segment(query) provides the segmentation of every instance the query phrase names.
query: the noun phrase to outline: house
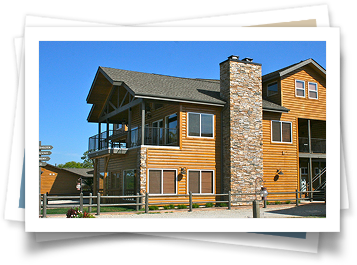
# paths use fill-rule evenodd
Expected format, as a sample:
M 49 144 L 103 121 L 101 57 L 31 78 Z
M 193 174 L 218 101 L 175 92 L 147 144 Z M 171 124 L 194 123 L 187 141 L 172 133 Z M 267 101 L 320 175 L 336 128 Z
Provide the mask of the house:
M 60 168 L 56 166 L 47 163 L 47 165 L 41 168 L 41 194 L 47 193 L 50 195 L 79 195 L 80 191 L 76 187 L 79 179 L 82 178 L 82 183 L 84 184 L 86 179 L 93 179 L 93 169 L 89 168 Z M 85 185 L 82 186 L 84 189 Z
M 326 71 L 311 58 L 263 76 L 261 72 L 262 65 L 249 58 L 240 59 L 232 55 L 220 64 L 220 80 L 186 78 L 99 67 L 87 97 L 87 103 L 93 104 L 88 117 L 88 122 L 98 123 L 98 134 L 89 138 L 89 156 L 94 162 L 94 192 L 99 191 L 106 195 L 129 195 L 137 193 L 155 195 L 149 202 L 163 202 L 167 199 L 181 201 L 188 198 L 178 196 L 190 193 L 202 195 L 197 200 L 220 200 L 219 193 L 255 193 L 263 184 L 270 193 L 321 188 L 325 184 L 326 134 Z M 270 195 L 277 198 L 284 195 Z

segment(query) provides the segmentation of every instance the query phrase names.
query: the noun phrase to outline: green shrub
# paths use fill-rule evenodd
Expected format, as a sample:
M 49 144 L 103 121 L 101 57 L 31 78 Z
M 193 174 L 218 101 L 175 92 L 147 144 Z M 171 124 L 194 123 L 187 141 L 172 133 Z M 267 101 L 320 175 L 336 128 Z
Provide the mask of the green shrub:
M 226 203 L 216 203 L 216 207 L 228 207 L 228 204 Z
M 157 210 L 160 208 L 157 206 L 149 206 L 149 210 Z
M 175 209 L 175 206 L 172 204 L 170 204 L 169 207 L 171 209 Z
M 275 201 L 276 206 L 277 205 L 281 204 L 281 202 L 279 201 Z
M 163 207 L 165 210 L 170 209 L 169 205 L 164 205 Z
M 178 205 L 177 208 L 180 209 L 185 209 L 188 207 L 185 205 Z
M 292 202 L 288 200 L 288 201 L 285 202 L 285 204 L 290 204 Z
M 265 204 L 270 205 L 270 202 L 268 201 L 265 202 L 267 203 Z
M 213 203 L 206 203 L 205 206 L 206 207 L 208 208 L 213 207 Z
M 192 208 L 199 208 L 199 205 L 195 203 L 192 205 Z
M 96 217 L 91 214 L 87 213 L 86 211 L 82 212 L 77 208 L 72 208 L 68 210 L 66 216 L 68 218 L 94 218 Z

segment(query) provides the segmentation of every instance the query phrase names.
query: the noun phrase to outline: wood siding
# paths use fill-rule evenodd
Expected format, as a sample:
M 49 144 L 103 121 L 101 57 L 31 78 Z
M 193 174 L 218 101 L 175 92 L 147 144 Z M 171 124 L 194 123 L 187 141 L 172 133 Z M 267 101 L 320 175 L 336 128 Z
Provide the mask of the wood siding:
M 41 175 L 41 194 L 44 194 L 48 192 L 48 194 L 53 195 L 61 194 L 62 195 L 69 194 L 67 195 L 74 194 L 78 194 L 80 193 L 76 188 L 77 181 L 79 176 L 70 172 L 50 167 L 46 167 L 41 169 L 43 173 Z
M 305 66 L 293 72 L 281 80 L 281 95 L 282 105 L 290 110 L 288 113 L 275 113 L 263 112 L 263 158 L 264 184 L 267 188 L 269 192 L 293 192 L 299 188 L 299 146 L 298 142 L 299 132 L 299 118 L 326 121 L 326 87 L 324 78 L 309 66 Z M 273 143 L 271 140 L 271 120 L 288 121 L 292 123 L 292 143 Z M 295 80 L 305 81 L 305 98 L 295 97 Z M 308 82 L 313 82 L 318 84 L 318 99 L 308 99 Z M 314 137 L 320 137 L 324 136 L 323 130 L 325 125 L 324 122 L 319 122 L 315 121 L 316 127 L 316 131 L 314 131 Z M 295 197 L 292 193 L 291 195 L 272 195 L 268 198 L 291 197 Z M 276 178 L 276 173 L 279 168 L 284 174 Z
M 185 167 L 187 172 L 177 183 L 177 194 L 188 194 L 187 186 L 188 176 L 188 170 L 193 169 L 201 169 L 214 170 L 215 180 L 214 185 L 215 189 L 215 193 L 220 193 L 221 185 L 220 181 L 221 175 L 220 159 L 221 157 L 220 143 L 221 135 L 221 108 L 196 104 L 180 104 L 178 107 L 179 147 L 170 149 L 155 147 L 154 148 L 148 147 L 147 152 L 147 169 L 177 169 L 177 172 L 180 173 L 180 168 Z M 203 113 L 214 114 L 214 138 L 207 138 L 191 137 L 187 135 L 187 126 L 188 112 Z M 215 196 L 207 195 L 195 199 L 195 201 L 209 200 L 214 201 Z M 188 201 L 188 197 L 176 197 L 169 200 L 174 200 L 178 202 Z M 150 199 L 150 203 L 154 203 L 162 201 L 163 197 L 159 197 Z M 167 116 L 171 113 L 167 112 Z M 162 113 L 164 116 L 166 113 Z

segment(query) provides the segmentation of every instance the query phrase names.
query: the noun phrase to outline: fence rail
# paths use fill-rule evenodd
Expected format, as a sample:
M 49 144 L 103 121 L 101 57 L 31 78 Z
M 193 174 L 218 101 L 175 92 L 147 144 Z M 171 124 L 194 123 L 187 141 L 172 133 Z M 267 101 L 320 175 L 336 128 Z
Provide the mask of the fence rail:
M 101 211 L 101 207 L 116 206 L 135 206 L 137 211 L 144 205 L 145 213 L 149 213 L 149 206 L 153 206 L 171 204 L 180 204 L 188 206 L 188 211 L 192 211 L 193 207 L 193 204 L 216 203 L 226 203 L 229 211 L 231 208 L 232 204 L 239 202 L 244 202 L 249 203 L 254 201 L 264 201 L 264 207 L 266 207 L 268 201 L 295 201 L 296 206 L 299 206 L 299 202 L 302 200 L 313 200 L 313 196 L 303 198 L 302 195 L 318 193 L 326 194 L 320 191 L 300 191 L 296 190 L 295 192 L 272 192 L 268 195 L 283 195 L 292 194 L 292 197 L 285 197 L 277 199 L 265 199 L 261 198 L 259 193 L 233 193 L 229 192 L 226 194 L 214 194 L 213 197 L 219 197 L 219 200 L 211 201 L 197 201 L 193 199 L 208 195 L 204 194 L 192 194 L 192 192 L 185 194 L 171 195 L 166 197 L 188 197 L 188 200 L 184 201 L 168 201 L 152 203 L 149 203 L 149 198 L 163 198 L 163 195 L 149 195 L 148 193 L 125 196 L 103 196 L 99 193 L 96 195 L 89 194 L 89 196 L 83 196 L 83 192 L 78 196 L 49 196 L 46 194 L 40 195 L 39 202 L 40 216 L 42 207 L 42 217 L 47 218 L 47 209 L 52 208 L 60 208 L 79 207 L 80 211 L 83 211 L 83 207 L 88 207 L 88 212 L 91 212 L 91 207 L 97 207 L 97 215 L 100 215 Z M 128 198 L 133 198 L 134 203 L 103 203 L 102 199 L 126 199 Z M 63 199 L 69 200 L 74 199 L 79 199 L 79 203 L 71 204 L 48 204 L 49 201 L 55 201 Z M 255 199 L 239 200 L 235 197 L 245 195 L 254 196 Z M 89 199 L 88 203 L 84 203 L 83 199 Z M 92 203 L 94 198 L 97 203 Z M 145 199 L 144 203 L 141 201 Z M 260 196 L 259 200 L 256 199 Z M 323 200 L 326 200 L 325 196 Z

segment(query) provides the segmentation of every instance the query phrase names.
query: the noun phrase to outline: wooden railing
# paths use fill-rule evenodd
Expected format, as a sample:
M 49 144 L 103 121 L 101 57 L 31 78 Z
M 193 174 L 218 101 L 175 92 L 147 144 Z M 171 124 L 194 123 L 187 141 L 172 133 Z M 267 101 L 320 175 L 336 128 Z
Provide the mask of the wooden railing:
M 206 201 L 202 200 L 200 201 L 194 200 L 194 198 L 207 197 L 207 194 L 193 194 L 191 192 L 188 194 L 170 195 L 166 197 L 185 197 L 189 199 L 182 201 L 173 200 L 175 201 L 168 201 L 166 198 L 164 202 L 154 203 L 149 203 L 149 199 L 156 197 L 164 198 L 167 196 L 157 195 L 151 195 L 147 193 L 125 196 L 103 196 L 99 193 L 95 196 L 90 193 L 89 196 L 84 196 L 82 192 L 79 196 L 49 196 L 46 194 L 40 195 L 39 205 L 40 203 L 40 216 L 42 207 L 42 217 L 46 218 L 48 208 L 69 208 L 78 207 L 80 211 L 83 211 L 83 207 L 88 207 L 88 212 L 91 212 L 91 207 L 97 207 L 96 215 L 100 215 L 101 211 L 101 207 L 116 206 L 135 206 L 137 212 L 142 206 L 147 214 L 149 211 L 149 206 L 171 204 L 179 204 L 188 206 L 188 211 L 193 211 L 193 204 L 197 204 L 212 203 L 212 201 Z M 284 197 L 277 199 L 269 199 L 263 200 L 261 197 L 259 200 L 256 198 L 260 197 L 259 193 L 233 193 L 229 192 L 226 194 L 216 194 L 212 195 L 221 199 L 214 201 L 214 203 L 225 203 L 229 211 L 234 203 L 244 202 L 249 203 L 255 201 L 263 201 L 265 209 L 268 201 L 294 201 L 297 207 L 301 200 L 308 200 L 313 201 L 312 197 L 303 198 L 301 194 L 323 193 L 320 191 L 306 191 L 302 192 L 297 190 L 294 192 L 272 192 L 268 195 L 286 195 L 291 194 L 294 196 L 288 197 Z M 131 198 L 136 202 L 128 203 L 103 203 L 102 199 L 127 199 Z M 49 201 L 60 200 L 70 200 L 73 199 L 78 199 L 77 203 L 69 205 L 67 204 L 48 204 Z M 236 198 L 239 196 L 251 196 L 251 199 L 240 200 Z M 84 204 L 84 199 L 88 199 L 88 203 Z M 95 198 L 96 203 L 92 203 Z

